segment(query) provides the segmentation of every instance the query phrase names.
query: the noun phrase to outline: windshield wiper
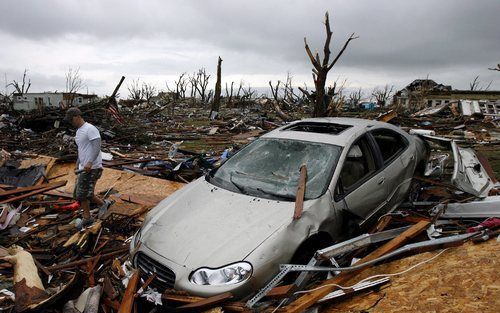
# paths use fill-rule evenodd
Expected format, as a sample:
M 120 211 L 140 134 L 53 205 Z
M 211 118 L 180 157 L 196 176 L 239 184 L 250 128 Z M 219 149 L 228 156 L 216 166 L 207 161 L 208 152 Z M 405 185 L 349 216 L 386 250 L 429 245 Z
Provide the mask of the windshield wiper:
M 264 190 L 261 188 L 256 188 L 256 190 L 264 194 L 273 196 L 274 197 L 284 200 L 290 200 L 296 198 L 292 195 L 284 195 L 276 193 L 269 191 Z
M 230 181 L 232 184 L 234 186 L 243 194 L 247 195 L 248 193 L 245 188 L 238 184 L 233 181 L 233 176 L 231 172 L 230 177 Z

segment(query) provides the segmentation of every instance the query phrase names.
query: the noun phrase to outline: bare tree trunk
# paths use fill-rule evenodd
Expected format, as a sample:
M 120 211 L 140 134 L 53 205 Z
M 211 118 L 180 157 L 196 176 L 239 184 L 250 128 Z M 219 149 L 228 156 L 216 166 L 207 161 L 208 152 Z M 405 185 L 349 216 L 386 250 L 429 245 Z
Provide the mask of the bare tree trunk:
M 232 106 L 233 90 L 234 81 L 232 82 L 231 83 L 231 87 L 229 92 L 228 87 L 227 81 L 226 84 L 226 92 L 227 102 L 227 106 L 230 107 Z
M 272 82 L 273 81 L 269 81 L 269 87 L 270 85 L 272 96 L 273 94 L 274 101 L 272 101 L 275 110 L 277 115 L 285 122 L 290 120 L 289 116 L 283 112 L 279 104 L 280 103 L 279 96 L 279 87 L 281 83 L 280 81 L 277 82 L 276 87 L 273 87 Z
M 313 113 L 313 117 L 317 117 L 326 116 L 329 102 L 325 92 L 325 86 L 328 73 L 336 63 L 347 47 L 351 40 L 358 38 L 353 33 L 344 44 L 343 48 L 339 52 L 331 64 L 329 60 L 331 51 L 329 47 L 331 42 L 332 32 L 330 26 L 328 11 L 325 15 L 325 21 L 326 35 L 327 35 L 324 46 L 324 55 L 322 63 L 318 52 L 314 56 L 308 45 L 306 38 L 304 38 L 305 50 L 314 68 L 312 69 L 314 82 L 316 90 L 315 103 Z
M 212 114 L 217 114 L 220 110 L 221 90 L 221 68 L 222 60 L 219 55 L 217 69 L 217 78 L 215 88 L 214 101 L 212 102 L 212 106 L 209 117 L 212 117 Z

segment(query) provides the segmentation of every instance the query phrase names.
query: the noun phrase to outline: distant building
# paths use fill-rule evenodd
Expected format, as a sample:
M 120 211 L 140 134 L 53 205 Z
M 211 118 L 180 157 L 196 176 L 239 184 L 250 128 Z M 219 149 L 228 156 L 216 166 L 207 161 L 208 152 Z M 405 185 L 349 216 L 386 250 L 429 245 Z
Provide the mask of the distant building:
M 373 110 L 379 107 L 379 105 L 375 102 L 371 102 L 367 101 L 365 102 L 361 102 L 359 103 L 359 107 L 362 109 L 369 110 Z
M 414 109 L 421 109 L 427 107 L 434 107 L 438 105 L 462 101 L 477 101 L 480 106 L 484 108 L 484 113 L 495 112 L 494 115 L 499 110 L 498 106 L 500 102 L 500 91 L 468 90 L 457 90 L 448 85 L 438 84 L 434 81 L 429 79 L 418 79 L 413 82 L 395 94 L 393 100 L 394 104 L 407 108 Z
M 97 100 L 97 95 L 82 94 L 76 93 L 54 92 L 43 92 L 41 93 L 23 93 L 25 94 L 14 93 L 12 97 L 13 99 L 13 106 L 15 110 L 29 111 L 37 109 L 41 110 L 47 107 L 56 107 L 65 108 L 71 105 L 75 106 L 79 106 L 90 103 Z

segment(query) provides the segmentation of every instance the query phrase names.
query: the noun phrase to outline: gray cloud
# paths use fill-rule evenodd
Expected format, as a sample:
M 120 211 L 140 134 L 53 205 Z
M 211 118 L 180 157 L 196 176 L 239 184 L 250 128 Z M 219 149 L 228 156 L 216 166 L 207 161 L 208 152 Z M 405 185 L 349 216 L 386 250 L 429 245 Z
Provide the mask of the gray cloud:
M 78 66 L 98 93 L 107 93 L 121 75 L 149 79 L 159 84 L 182 72 L 192 72 L 203 66 L 213 73 L 218 54 L 222 56 L 224 74 L 245 79 L 254 85 L 266 86 L 267 80 L 286 75 L 289 70 L 295 75 L 297 83 L 302 79 L 310 84 L 310 65 L 304 52 L 303 37 L 307 37 L 311 47 L 322 51 L 325 34 L 322 22 L 324 11 L 329 10 L 334 34 L 331 50 L 335 53 L 353 31 L 361 37 L 353 41 L 330 77 L 345 76 L 355 85 L 369 87 L 391 83 L 401 86 L 418 77 L 428 76 L 459 88 L 465 88 L 475 75 L 480 75 L 482 81 L 493 81 L 492 87 L 500 89 L 498 74 L 486 69 L 499 62 L 500 40 L 498 33 L 500 4 L 497 0 L 423 1 L 297 1 L 159 1 L 97 1 L 56 0 L 52 1 L 17 1 L 0 2 L 0 37 L 4 45 L 0 52 L 0 71 L 13 75 L 13 70 L 20 72 L 27 66 L 36 77 L 48 79 L 32 87 L 36 89 L 60 85 L 66 68 Z

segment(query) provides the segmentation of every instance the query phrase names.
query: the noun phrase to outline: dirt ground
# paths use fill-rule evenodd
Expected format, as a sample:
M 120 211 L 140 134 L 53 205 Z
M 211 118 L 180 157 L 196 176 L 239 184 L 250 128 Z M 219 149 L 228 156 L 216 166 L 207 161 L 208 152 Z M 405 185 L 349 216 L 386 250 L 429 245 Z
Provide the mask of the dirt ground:
M 347 312 L 351 313 L 370 312 L 485 312 L 498 313 L 500 306 L 500 243 L 495 237 L 487 242 L 479 244 L 469 242 L 462 246 L 451 248 L 433 260 L 400 276 L 392 277 L 390 283 L 384 286 L 380 290 L 362 293 L 340 302 L 328 304 L 320 312 L 327 313 Z M 417 255 L 395 261 L 372 268 L 364 272 L 346 285 L 351 285 L 362 279 L 376 274 L 400 272 L 437 254 L 437 251 Z

